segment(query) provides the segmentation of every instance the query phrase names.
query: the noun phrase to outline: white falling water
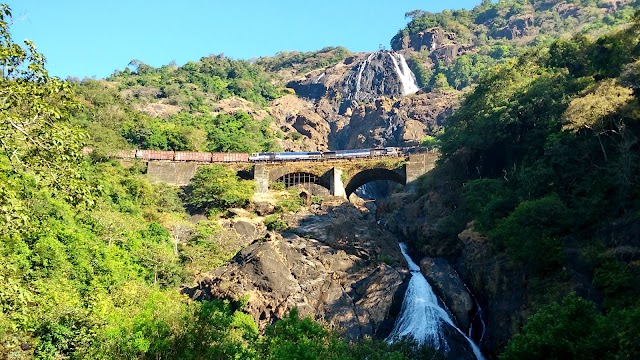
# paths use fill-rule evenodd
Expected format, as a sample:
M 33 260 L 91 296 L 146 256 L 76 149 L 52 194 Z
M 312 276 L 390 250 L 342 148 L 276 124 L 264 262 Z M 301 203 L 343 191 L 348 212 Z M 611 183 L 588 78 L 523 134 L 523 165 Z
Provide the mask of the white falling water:
M 393 62 L 394 66 L 402 85 L 402 94 L 404 95 L 413 94 L 419 90 L 416 80 L 415 76 L 408 66 L 406 60 L 402 54 L 394 52 L 389 52 L 389 56 L 390 56 Z
M 437 349 L 443 348 L 445 353 L 450 349 L 442 331 L 442 326 L 446 323 L 459 332 L 469 343 L 477 360 L 484 360 L 479 348 L 475 345 L 471 339 L 456 327 L 446 311 L 438 304 L 438 300 L 427 280 L 422 274 L 418 265 L 413 262 L 406 252 L 406 244 L 400 243 L 401 251 L 407 262 L 412 275 L 402 304 L 401 312 L 388 339 L 390 342 L 397 338 L 412 336 L 420 345 L 429 345 Z
M 368 56 L 366 60 L 361 63 L 360 63 L 356 80 L 356 90 L 354 98 L 356 100 L 358 100 L 358 96 L 361 88 L 361 84 L 362 74 L 365 68 L 370 61 L 376 53 L 375 51 Z

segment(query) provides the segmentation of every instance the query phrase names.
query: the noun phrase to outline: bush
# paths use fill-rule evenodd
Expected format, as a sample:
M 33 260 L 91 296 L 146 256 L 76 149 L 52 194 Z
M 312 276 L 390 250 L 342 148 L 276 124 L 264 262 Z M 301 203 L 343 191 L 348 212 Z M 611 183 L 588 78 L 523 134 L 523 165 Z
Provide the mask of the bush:
M 286 187 L 284 183 L 282 182 L 273 182 L 269 184 L 269 189 L 278 191 L 285 190 Z
M 594 304 L 573 294 L 563 299 L 560 303 L 551 304 L 541 309 L 529 318 L 521 333 L 514 336 L 501 356 L 500 360 L 554 359 L 599 359 L 612 358 L 610 353 L 614 347 L 614 332 L 604 317 L 596 309 Z
M 268 230 L 275 231 L 284 231 L 288 229 L 288 226 L 286 222 L 277 215 L 273 214 L 268 216 L 264 218 L 264 223 Z
M 295 189 L 290 189 L 287 193 L 280 196 L 277 202 L 275 207 L 277 212 L 282 213 L 296 212 L 300 210 L 304 204 L 304 200 L 298 195 L 298 191 Z
M 226 168 L 220 165 L 213 165 L 199 168 L 192 180 L 191 191 L 187 200 L 191 206 L 197 209 L 208 211 L 215 210 L 221 211 L 233 207 L 242 207 L 248 204 L 255 191 L 255 183 L 251 181 L 239 179 L 234 171 Z

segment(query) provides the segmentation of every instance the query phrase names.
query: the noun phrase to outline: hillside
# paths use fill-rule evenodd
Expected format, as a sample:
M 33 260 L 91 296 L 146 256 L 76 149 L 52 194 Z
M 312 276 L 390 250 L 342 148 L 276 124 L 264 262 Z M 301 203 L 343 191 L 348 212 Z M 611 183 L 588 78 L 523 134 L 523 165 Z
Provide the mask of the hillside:
M 62 80 L 48 75 L 43 57 L 30 42 L 19 44 L 10 37 L 11 8 L 0 4 L 0 60 L 4 69 L 0 82 L 0 285 L 0 359 L 164 359 L 405 359 L 451 357 L 476 358 L 468 349 L 439 349 L 409 340 L 389 344 L 386 340 L 400 311 L 411 273 L 396 242 L 402 240 L 421 265 L 438 264 L 447 271 L 423 270 L 444 281 L 433 288 L 455 294 L 441 297 L 456 324 L 448 330 L 460 339 L 469 333 L 489 359 L 640 359 L 640 167 L 640 17 L 637 1 L 486 1 L 470 11 L 409 12 L 410 23 L 391 40 L 392 49 L 356 54 L 337 46 L 313 52 L 288 52 L 248 62 L 214 54 L 180 66 L 173 64 L 155 68 L 136 60 L 106 79 Z M 375 212 L 364 208 L 364 200 L 324 199 L 271 183 L 269 196 L 255 197 L 255 182 L 241 179 L 235 171 L 218 165 L 201 167 L 188 187 L 180 188 L 148 182 L 143 161 L 124 166 L 108 156 L 124 148 L 210 151 L 317 150 L 391 145 L 436 147 L 442 155 L 436 169 L 417 181 L 414 193 L 393 192 Z M 84 145 L 95 148 L 90 157 L 81 155 Z M 486 324 L 479 333 L 470 327 Z
M 75 80 L 78 95 L 84 97 L 87 111 L 75 117 L 95 136 L 93 145 L 97 147 L 124 147 L 211 151 L 316 150 L 384 146 L 415 146 L 441 131 L 446 119 L 458 105 L 460 94 L 490 68 L 533 47 L 550 44 L 555 38 L 569 38 L 575 35 L 591 37 L 620 26 L 631 17 L 638 2 L 548 1 L 543 2 L 507 1 L 492 3 L 487 1 L 471 10 L 457 10 L 434 14 L 417 10 L 407 14 L 410 21 L 391 41 L 392 49 L 404 55 L 421 91 L 408 98 L 394 90 L 394 64 L 383 60 L 378 71 L 367 66 L 368 54 L 353 54 L 343 47 L 330 47 L 314 52 L 285 52 L 251 61 L 229 59 L 221 55 L 211 55 L 181 66 L 173 64 L 154 68 L 137 59 L 105 80 Z M 360 68 L 371 71 L 370 80 L 380 75 L 391 81 L 384 86 L 368 82 L 371 96 L 354 100 Z M 220 140 L 207 124 L 214 123 L 230 132 L 229 146 L 221 147 L 213 144 Z M 258 132 L 249 146 L 239 146 L 233 134 L 253 133 Z
M 636 357 L 639 349 L 632 339 L 639 336 L 640 293 L 634 285 L 640 281 L 640 244 L 638 234 L 640 219 L 639 116 L 640 20 L 637 16 L 631 25 L 593 40 L 582 37 L 555 41 L 549 47 L 538 47 L 491 69 L 465 98 L 460 107 L 448 120 L 445 133 L 439 138 L 442 157 L 434 172 L 422 180 L 417 196 L 396 199 L 386 207 L 399 210 L 388 217 L 389 226 L 404 234 L 417 253 L 433 258 L 444 258 L 457 269 L 484 307 L 489 325 L 485 338 L 486 346 L 496 354 L 506 348 L 501 359 Z

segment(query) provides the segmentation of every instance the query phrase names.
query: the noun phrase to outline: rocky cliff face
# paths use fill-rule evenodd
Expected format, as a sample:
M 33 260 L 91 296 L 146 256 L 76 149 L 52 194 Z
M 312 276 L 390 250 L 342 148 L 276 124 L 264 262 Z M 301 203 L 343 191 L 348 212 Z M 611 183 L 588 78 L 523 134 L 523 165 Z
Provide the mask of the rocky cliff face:
M 391 234 L 376 226 L 372 216 L 361 212 L 348 204 L 333 209 L 322 215 L 310 215 L 289 219 L 295 230 L 282 235 L 271 233 L 242 250 L 230 263 L 206 274 L 194 287 L 183 290 L 197 300 L 213 298 L 236 299 L 245 295 L 250 296 L 245 310 L 263 327 L 288 313 L 293 307 L 297 307 L 301 316 L 311 316 L 344 331 L 349 338 L 360 338 L 366 335 L 383 338 L 391 331 L 406 288 L 405 281 L 408 277 L 406 266 L 395 239 Z
M 373 53 L 356 55 L 335 66 L 310 72 L 303 78 L 290 81 L 287 86 L 295 91 L 297 96 L 288 95 L 271 103 L 270 113 L 276 120 L 275 127 L 288 134 L 298 133 L 299 141 L 282 142 L 284 148 L 294 150 L 315 150 L 391 146 L 416 146 L 427 134 L 434 134 L 440 130 L 445 119 L 457 104 L 459 93 L 453 90 L 425 93 L 419 90 L 414 76 L 401 53 L 390 51 L 378 51 Z

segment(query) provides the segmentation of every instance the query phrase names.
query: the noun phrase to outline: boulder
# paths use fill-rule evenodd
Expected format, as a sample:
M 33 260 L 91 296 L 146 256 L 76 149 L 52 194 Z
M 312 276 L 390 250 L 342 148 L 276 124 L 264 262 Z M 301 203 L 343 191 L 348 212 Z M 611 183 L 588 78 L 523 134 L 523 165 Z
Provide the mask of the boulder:
M 231 208 L 227 210 L 229 214 L 230 217 L 240 217 L 247 218 L 251 217 L 251 216 L 250 212 L 244 209 L 240 208 Z
M 274 212 L 275 210 L 275 206 L 271 203 L 267 201 L 257 201 L 253 203 L 254 207 L 254 211 L 260 216 L 265 216 L 270 214 Z
M 441 258 L 432 258 L 426 257 L 420 261 L 420 267 L 422 272 L 432 286 L 435 293 L 446 305 L 453 315 L 458 326 L 465 331 L 469 328 L 471 321 L 470 315 L 475 308 L 475 304 L 464 283 L 455 270 L 449 265 L 447 261 Z
M 392 48 L 395 50 L 403 50 L 411 49 L 415 51 L 419 51 L 423 50 L 432 51 L 446 44 L 454 43 L 458 35 L 452 32 L 449 32 L 441 28 L 436 27 L 410 35 L 405 36 L 392 43 Z
M 254 239 L 257 235 L 257 230 L 255 225 L 247 221 L 240 220 L 234 222 L 233 225 L 234 230 L 243 238 L 246 239 Z

